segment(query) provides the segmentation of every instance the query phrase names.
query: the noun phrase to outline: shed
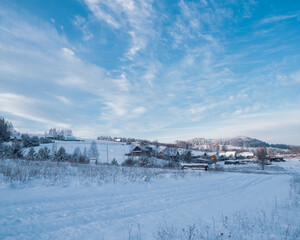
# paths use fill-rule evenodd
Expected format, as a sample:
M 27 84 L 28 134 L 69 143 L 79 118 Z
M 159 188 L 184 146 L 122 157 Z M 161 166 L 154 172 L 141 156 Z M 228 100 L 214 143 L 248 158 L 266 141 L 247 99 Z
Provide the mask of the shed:
M 89 163 L 93 165 L 97 164 L 97 158 L 90 158 L 90 159 Z

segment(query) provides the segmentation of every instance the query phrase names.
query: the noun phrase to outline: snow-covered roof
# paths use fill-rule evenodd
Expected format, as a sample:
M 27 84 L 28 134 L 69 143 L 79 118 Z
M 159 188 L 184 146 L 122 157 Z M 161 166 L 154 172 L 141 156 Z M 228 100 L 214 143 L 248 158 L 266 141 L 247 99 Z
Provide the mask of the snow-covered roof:
M 238 154 L 238 156 L 242 156 L 247 157 L 249 157 L 247 156 L 251 157 L 255 155 L 251 152 L 242 152 Z
M 65 140 L 70 140 L 68 141 L 72 140 L 76 140 L 76 137 L 72 136 L 67 136 L 66 135 Z
M 12 140 L 17 139 L 18 140 L 22 140 L 22 137 L 18 135 L 11 135 L 10 138 Z

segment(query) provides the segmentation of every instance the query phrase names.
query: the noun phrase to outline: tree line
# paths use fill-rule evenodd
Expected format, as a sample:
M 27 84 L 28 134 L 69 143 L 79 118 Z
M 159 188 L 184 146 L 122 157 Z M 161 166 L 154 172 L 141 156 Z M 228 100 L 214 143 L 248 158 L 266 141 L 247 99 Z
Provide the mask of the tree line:
M 57 149 L 57 144 L 53 142 L 51 149 L 47 146 L 37 149 L 33 147 L 26 149 L 22 148 L 22 144 L 19 142 L 14 142 L 10 145 L 1 143 L 0 146 L 0 158 L 4 159 L 7 158 L 21 159 L 34 160 L 38 160 L 42 161 L 46 160 L 50 160 L 62 162 L 68 161 L 71 162 L 84 163 L 88 163 L 90 158 L 99 158 L 99 153 L 97 147 L 96 141 L 93 141 L 90 146 L 88 150 L 86 147 L 83 151 L 78 147 L 75 148 L 73 153 L 69 154 L 63 146 L 62 146 Z

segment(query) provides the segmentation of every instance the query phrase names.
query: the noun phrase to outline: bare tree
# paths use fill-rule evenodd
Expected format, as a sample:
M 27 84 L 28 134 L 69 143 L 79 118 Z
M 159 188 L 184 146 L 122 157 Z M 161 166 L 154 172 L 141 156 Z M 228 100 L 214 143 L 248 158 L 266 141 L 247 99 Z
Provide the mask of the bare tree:
M 265 160 L 265 159 L 267 155 L 267 151 L 266 147 L 260 147 L 257 149 L 257 153 L 256 153 L 259 160 L 259 162 L 261 166 L 262 170 L 264 170 Z

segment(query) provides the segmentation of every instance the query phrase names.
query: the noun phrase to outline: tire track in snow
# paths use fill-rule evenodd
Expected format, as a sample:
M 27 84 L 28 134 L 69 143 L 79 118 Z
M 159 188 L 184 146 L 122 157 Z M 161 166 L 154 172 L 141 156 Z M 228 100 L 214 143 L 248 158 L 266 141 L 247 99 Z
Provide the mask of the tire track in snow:
M 224 174 L 216 181 L 214 181 L 215 186 L 207 186 L 210 176 L 200 177 L 196 182 L 188 182 L 189 179 L 182 181 L 173 180 L 175 184 L 165 186 L 159 190 L 156 182 L 152 187 L 150 193 L 146 190 L 135 193 L 130 192 L 120 196 L 114 195 L 114 201 L 110 201 L 109 196 L 85 196 L 78 200 L 61 200 L 47 202 L 47 198 L 39 207 L 26 207 L 15 216 L 4 224 L 7 226 L 6 231 L 11 237 L 17 237 L 20 232 L 26 233 L 30 235 L 52 233 L 59 232 L 70 227 L 79 226 L 85 226 L 97 223 L 101 223 L 104 226 L 113 222 L 121 222 L 127 219 L 154 213 L 158 214 L 164 211 L 190 204 L 196 202 L 203 202 L 217 197 L 221 198 L 230 195 L 235 192 L 240 192 L 253 186 L 272 179 L 272 176 L 240 176 Z M 30 211 L 35 211 L 27 218 L 20 220 L 20 215 L 27 216 Z M 126 207 L 127 215 L 115 214 L 122 212 Z M 203 178 L 205 181 L 203 186 L 201 183 Z M 148 208 L 144 207 L 146 201 Z M 14 215 L 14 212 L 9 213 Z

